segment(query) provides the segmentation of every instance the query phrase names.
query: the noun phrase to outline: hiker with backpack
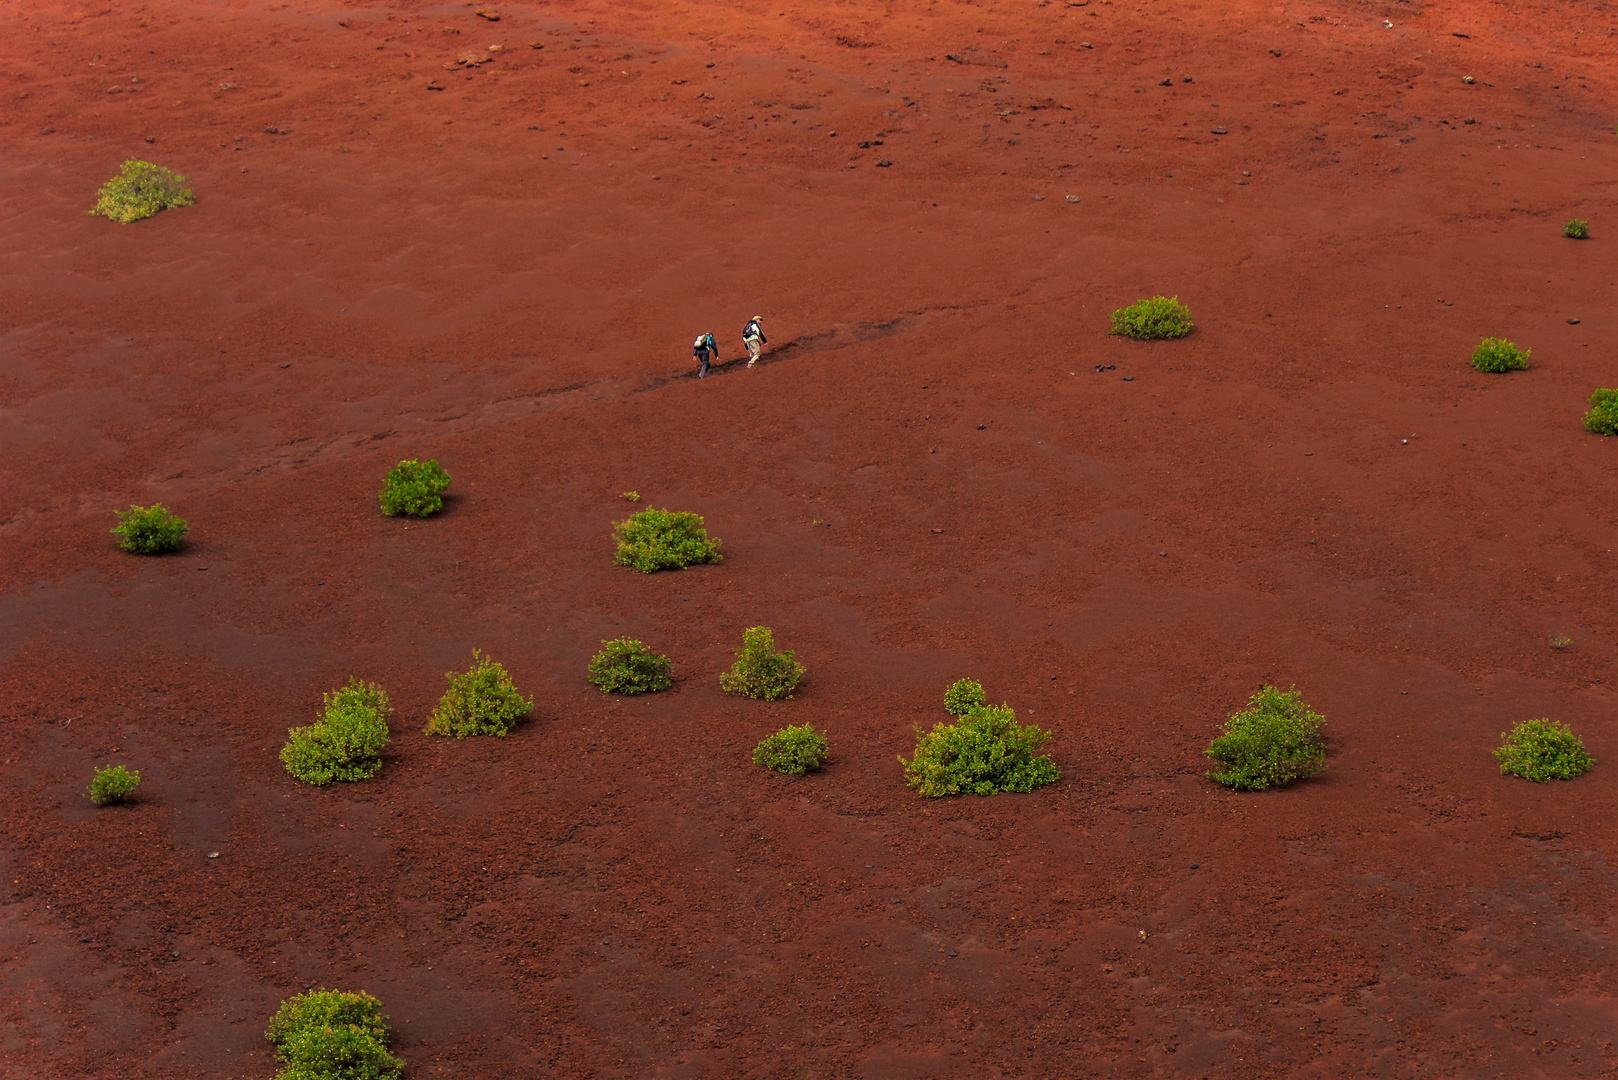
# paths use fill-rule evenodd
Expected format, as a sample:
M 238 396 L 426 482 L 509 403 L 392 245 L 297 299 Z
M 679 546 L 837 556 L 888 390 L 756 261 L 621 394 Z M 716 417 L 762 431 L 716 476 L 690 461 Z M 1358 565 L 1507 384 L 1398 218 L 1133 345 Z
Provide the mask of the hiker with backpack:
M 711 360 L 716 362 L 718 358 L 716 341 L 712 333 L 705 333 L 696 339 L 693 346 L 694 357 L 699 363 L 699 370 L 697 375 L 699 379 L 705 378 L 709 370 Z
M 752 368 L 760 357 L 762 345 L 767 343 L 761 327 L 762 316 L 755 315 L 745 326 L 742 333 L 743 338 L 749 357 L 747 367 Z

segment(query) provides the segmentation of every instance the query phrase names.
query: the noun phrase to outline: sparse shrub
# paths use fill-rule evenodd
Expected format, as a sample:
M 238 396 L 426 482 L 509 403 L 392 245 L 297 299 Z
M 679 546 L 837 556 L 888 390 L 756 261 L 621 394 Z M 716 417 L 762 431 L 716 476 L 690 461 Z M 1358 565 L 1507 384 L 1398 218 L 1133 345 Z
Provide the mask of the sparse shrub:
M 1153 296 L 1112 312 L 1110 333 L 1127 336 L 1139 340 L 1148 340 L 1178 338 L 1187 335 L 1193 328 L 1191 311 L 1174 297 Z
M 93 804 L 101 806 L 123 802 L 140 784 L 140 775 L 138 771 L 131 772 L 121 765 L 97 769 L 92 780 L 88 795 Z
M 794 659 L 795 653 L 791 650 L 776 652 L 771 629 L 767 627 L 753 627 L 744 631 L 743 646 L 736 651 L 736 660 L 731 669 L 719 676 L 723 693 L 764 700 L 775 700 L 791 697 L 806 669 Z
M 266 1034 L 283 1065 L 276 1080 L 395 1080 L 405 1063 L 387 1050 L 390 1028 L 377 1000 L 367 993 L 320 990 L 303 993 L 285 1001 L 272 1019 Z
M 631 490 L 622 493 L 621 498 L 626 501 L 633 503 L 639 502 L 641 497 L 639 496 L 638 492 Z
M 448 672 L 449 688 L 436 708 L 426 729 L 428 733 L 463 737 L 479 735 L 504 736 L 533 709 L 533 701 L 524 699 L 503 667 L 475 649 L 473 667 L 466 674 Z
M 1519 350 L 1514 343 L 1502 338 L 1484 338 L 1475 349 L 1472 358 L 1472 364 L 1477 371 L 1488 373 L 1499 373 L 1527 369 L 1531 350 Z
M 1587 239 L 1590 235 L 1588 222 L 1581 219 L 1572 219 L 1564 225 L 1562 235 L 1567 238 L 1578 239 Z
M 665 690 L 672 685 L 671 662 L 667 657 L 656 654 L 638 640 L 622 638 L 603 642 L 604 648 L 592 660 L 589 666 L 589 678 L 603 693 L 636 694 Z
M 380 494 L 381 512 L 387 516 L 427 517 L 441 510 L 443 505 L 442 494 L 451 484 L 451 478 L 435 459 L 424 463 L 414 459 L 400 461 L 388 474 Z
M 1593 407 L 1583 418 L 1584 426 L 1593 433 L 1609 436 L 1618 434 L 1618 389 L 1596 389 L 1587 401 Z
M 963 678 L 951 685 L 945 692 L 945 708 L 949 714 L 958 717 L 966 715 L 972 709 L 986 704 L 986 697 L 982 685 L 974 680 Z
M 1018 725 L 1012 707 L 978 705 L 951 724 L 937 723 L 929 733 L 917 728 L 918 741 L 911 761 L 898 757 L 906 772 L 907 783 L 929 798 L 965 794 L 990 795 L 1003 791 L 1023 794 L 1059 779 L 1060 771 L 1049 756 L 1038 753 L 1051 735 L 1034 725 Z
M 115 511 L 120 523 L 109 531 L 120 538 L 119 545 L 124 551 L 138 554 L 151 555 L 177 550 L 188 530 L 187 523 L 173 514 L 160 502 L 149 507 L 131 506 L 128 511 Z
M 615 565 L 629 566 L 646 573 L 669 569 L 682 569 L 690 565 L 719 562 L 721 541 L 710 539 L 705 532 L 703 516 L 686 512 L 673 512 L 649 508 L 614 524 L 614 537 L 618 544 Z
M 313 785 L 324 786 L 335 781 L 353 782 L 370 778 L 382 768 L 380 753 L 389 741 L 388 721 L 392 711 L 387 695 L 377 684 L 351 679 L 347 686 L 325 697 L 324 717 L 314 725 L 289 729 L 289 740 L 279 755 L 289 773 Z
M 1566 726 L 1547 719 L 1535 719 L 1519 723 L 1508 733 L 1502 733 L 1503 744 L 1493 752 L 1499 762 L 1502 775 L 1515 775 L 1541 784 L 1552 779 L 1570 780 L 1583 774 L 1595 764 L 1595 759 L 1587 752 L 1580 739 Z
M 828 745 L 823 733 L 816 732 L 810 724 L 788 726 L 760 741 L 753 753 L 753 762 L 767 768 L 789 775 L 801 776 L 808 771 L 819 769 L 829 756 Z
M 1573 640 L 1569 636 L 1559 633 L 1554 633 L 1549 636 L 1548 641 L 1549 646 L 1556 650 L 1561 651 L 1565 650 L 1573 644 Z
M 123 163 L 118 174 L 101 187 L 96 204 L 88 213 L 93 216 L 102 216 L 126 225 L 151 216 L 165 209 L 191 205 L 196 201 L 194 192 L 185 186 L 185 178 L 164 167 L 131 158 Z
M 1267 685 L 1252 696 L 1247 708 L 1231 716 L 1225 725 L 1223 734 L 1214 740 L 1205 753 L 1225 766 L 1223 770 L 1206 774 L 1216 782 L 1240 791 L 1254 791 L 1283 786 L 1313 775 L 1324 769 L 1325 745 L 1320 731 L 1325 718 L 1311 711 L 1295 688 L 1286 693 Z

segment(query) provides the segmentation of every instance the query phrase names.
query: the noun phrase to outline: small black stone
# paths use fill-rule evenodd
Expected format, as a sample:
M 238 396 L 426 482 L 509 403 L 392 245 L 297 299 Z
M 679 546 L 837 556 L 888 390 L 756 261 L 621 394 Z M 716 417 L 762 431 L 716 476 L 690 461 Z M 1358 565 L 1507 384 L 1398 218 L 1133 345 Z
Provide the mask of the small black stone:
M 979 424 L 977 429 L 981 431 L 982 430 L 986 430 L 986 424 Z
M 1194 870 L 1200 868 L 1200 864 L 1195 863 L 1190 864 L 1190 868 Z

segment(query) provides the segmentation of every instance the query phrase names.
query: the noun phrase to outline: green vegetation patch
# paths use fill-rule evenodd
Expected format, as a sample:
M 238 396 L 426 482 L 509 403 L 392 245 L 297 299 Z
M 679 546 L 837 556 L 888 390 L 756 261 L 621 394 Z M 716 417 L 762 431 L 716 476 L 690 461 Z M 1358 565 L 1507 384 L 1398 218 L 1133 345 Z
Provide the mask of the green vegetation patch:
M 816 732 L 810 724 L 788 726 L 760 741 L 753 753 L 753 762 L 769 769 L 789 775 L 800 776 L 810 771 L 819 769 L 829 758 L 828 745 L 823 733 Z
M 1589 237 L 1590 233 L 1588 221 L 1580 219 L 1572 219 L 1564 225 L 1562 233 L 1563 237 L 1582 240 Z
M 1618 389 L 1596 389 L 1587 400 L 1592 409 L 1584 415 L 1583 422 L 1587 430 L 1597 434 L 1609 436 L 1618 434 Z
M 289 729 L 289 740 L 279 755 L 287 771 L 298 778 L 316 786 L 324 786 L 336 781 L 352 782 L 371 778 L 382 768 L 381 751 L 389 742 L 388 720 L 392 711 L 387 695 L 379 685 L 352 679 L 344 688 L 324 696 L 325 708 L 323 718 L 313 725 Z
M 411 459 L 400 461 L 388 474 L 380 494 L 381 512 L 387 516 L 427 517 L 441 510 L 443 505 L 442 494 L 451 484 L 451 477 L 434 459 L 426 462 Z
M 131 772 L 121 765 L 96 769 L 88 794 L 90 801 L 98 806 L 120 803 L 130 796 L 140 783 L 140 775 L 138 771 Z
M 1539 784 L 1554 779 L 1569 780 L 1584 774 L 1595 764 L 1595 760 L 1568 727 L 1546 719 L 1535 719 L 1516 724 L 1510 732 L 1502 734 L 1503 744 L 1493 752 L 1499 762 L 1502 775 L 1515 775 Z
M 672 685 L 671 671 L 672 667 L 669 658 L 655 653 L 638 640 L 623 638 L 602 642 L 604 647 L 592 660 L 589 666 L 589 680 L 603 692 L 633 695 L 666 690 Z
M 953 723 L 937 723 L 929 733 L 917 728 L 918 741 L 911 761 L 899 756 L 908 784 L 929 798 L 965 794 L 990 795 L 1000 792 L 1026 793 L 1057 780 L 1061 774 L 1050 757 L 1039 752 L 1051 735 L 1034 725 L 1018 725 L 1012 707 L 975 705 Z
M 753 627 L 744 631 L 743 646 L 736 651 L 736 660 L 731 669 L 720 676 L 721 689 L 726 694 L 771 701 L 790 697 L 805 673 L 805 668 L 797 662 L 793 650 L 776 652 L 771 629 L 767 627 Z
M 154 555 L 177 550 L 188 530 L 187 522 L 174 515 L 160 502 L 149 507 L 132 506 L 126 511 L 115 511 L 120 522 L 109 531 L 119 537 L 119 545 L 124 551 L 137 554 Z
M 396 1080 L 405 1064 L 388 1050 L 390 1027 L 377 999 L 364 992 L 348 992 L 320 989 L 298 995 L 282 1003 L 265 1033 L 283 1064 L 275 1080 Z
M 1285 692 L 1267 684 L 1252 696 L 1247 708 L 1231 716 L 1224 726 L 1224 733 L 1213 741 L 1205 753 L 1225 767 L 1207 774 L 1212 780 L 1236 790 L 1254 791 L 1283 786 L 1313 775 L 1324 769 L 1325 743 L 1320 731 L 1325 718 L 1311 711 L 1295 688 Z
M 474 666 L 465 673 L 447 672 L 449 688 L 437 706 L 426 728 L 429 733 L 461 738 L 480 735 L 503 736 L 532 711 L 533 701 L 523 698 L 502 665 L 474 649 Z
M 952 684 L 945 692 L 945 708 L 950 715 L 958 717 L 965 715 L 973 709 L 987 704 L 983 686 L 974 680 L 963 678 Z
M 1472 366 L 1480 372 L 1491 373 L 1499 373 L 1527 369 L 1531 350 L 1519 350 L 1513 342 L 1502 338 L 1484 338 L 1475 349 L 1472 358 Z
M 648 508 L 621 522 L 614 523 L 614 537 L 618 546 L 614 561 L 616 565 L 629 566 L 646 573 L 722 561 L 718 552 L 722 542 L 708 537 L 702 516 L 694 513 L 668 511 Z
M 193 205 L 196 201 L 194 192 L 185 186 L 185 178 L 167 168 L 149 162 L 131 159 L 123 163 L 118 174 L 105 183 L 99 191 L 96 204 L 88 213 L 93 216 L 102 216 L 123 224 L 129 224 L 152 216 L 165 209 Z
M 1188 334 L 1194 328 L 1191 311 L 1175 297 L 1153 296 L 1112 312 L 1110 333 L 1129 337 L 1138 340 L 1150 340 L 1179 338 Z

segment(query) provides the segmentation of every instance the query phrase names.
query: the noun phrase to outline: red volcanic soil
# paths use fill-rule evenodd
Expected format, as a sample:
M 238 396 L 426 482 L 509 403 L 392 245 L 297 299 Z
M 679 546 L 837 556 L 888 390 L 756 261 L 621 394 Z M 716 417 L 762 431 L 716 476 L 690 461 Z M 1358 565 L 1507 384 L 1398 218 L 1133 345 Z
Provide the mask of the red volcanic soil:
M 503 3 L 494 22 L 466 4 L 10 1 L 0 17 L 0 1076 L 13 1078 L 268 1077 L 275 1068 L 262 1029 L 280 1000 L 311 985 L 371 990 L 385 1003 L 412 1078 L 1582 1077 L 1618 1068 L 1611 961 L 1618 957 L 1613 496 L 1618 445 L 1581 429 L 1583 402 L 1618 360 L 1618 10 L 1610 1 L 1536 5 L 1167 0 Z M 1031 795 L 921 800 L 896 763 L 962 674 L 1050 731 L 1062 780 Z M 1329 770 L 1288 790 L 1234 795 L 1205 779 L 1207 740 L 1262 682 L 1295 685 L 1328 720 Z M 370 782 L 313 789 L 282 770 L 278 748 L 351 675 L 381 681 L 398 709 L 384 771 Z M 453 670 L 477 647 L 504 663 L 537 709 L 508 739 L 441 740 L 420 730 Z M 611 566 L 610 522 L 644 505 L 700 512 L 725 546 L 722 564 L 648 576 Z M 1500 776 L 1490 751 L 1513 722 L 1544 715 L 1572 724 L 1601 763 L 1581 781 L 1540 785 Z M 763 623 L 809 668 L 799 696 L 773 705 L 721 697 L 716 682 L 744 628 Z M 198 203 L 125 227 L 84 213 L 125 157 L 150 158 L 190 177 Z M 600 640 L 636 636 L 676 660 L 676 688 L 644 699 L 603 697 L 584 678 Z M 446 512 L 426 522 L 382 518 L 375 495 L 389 465 L 436 457 L 455 478 Z M 161 500 L 191 522 L 183 550 L 160 559 L 123 555 L 108 534 L 114 509 Z M 1112 309 L 1155 292 L 1182 298 L 1198 321 L 1187 339 L 1139 344 L 1106 334 Z M 803 721 L 829 731 L 834 763 L 798 780 L 750 763 L 761 735 Z M 134 802 L 96 811 L 83 796 L 94 767 L 115 762 L 143 773 Z M 1480 376 L 1467 359 L 1485 334 L 1533 349 L 1529 371 Z M 699 383 L 688 343 L 712 329 L 725 365 Z M 765 363 L 745 370 L 739 328 L 763 314 Z

